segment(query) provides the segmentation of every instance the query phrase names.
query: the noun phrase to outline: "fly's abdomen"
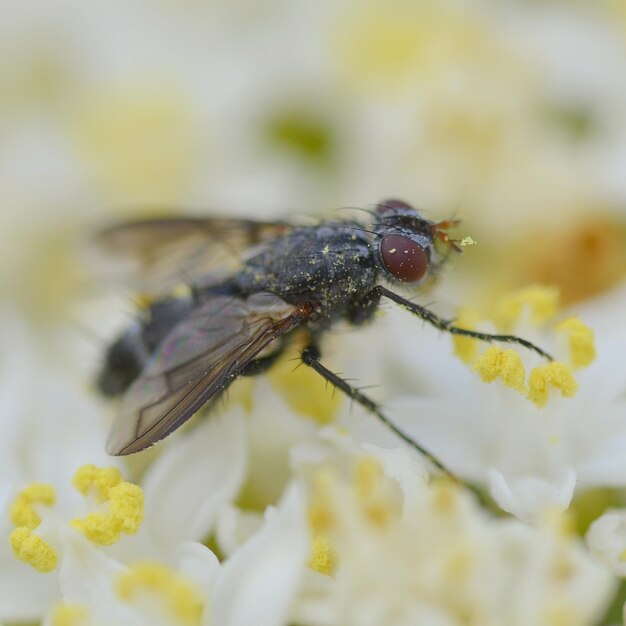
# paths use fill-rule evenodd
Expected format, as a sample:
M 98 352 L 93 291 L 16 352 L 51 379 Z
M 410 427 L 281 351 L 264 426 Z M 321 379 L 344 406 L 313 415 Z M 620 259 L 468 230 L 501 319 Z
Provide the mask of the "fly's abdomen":
M 136 320 L 108 349 L 105 354 L 104 362 L 97 379 L 97 386 L 104 395 L 111 396 L 123 394 L 144 369 L 152 354 L 161 343 L 174 326 L 185 319 L 191 309 L 191 300 L 185 299 L 168 298 L 155 302 L 150 306 L 144 319 Z

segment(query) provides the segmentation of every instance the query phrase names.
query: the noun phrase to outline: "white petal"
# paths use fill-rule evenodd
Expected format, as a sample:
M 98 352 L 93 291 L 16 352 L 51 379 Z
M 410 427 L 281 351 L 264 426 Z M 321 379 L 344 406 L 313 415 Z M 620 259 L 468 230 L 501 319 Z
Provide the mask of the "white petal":
M 261 513 L 254 511 L 245 511 L 233 505 L 226 505 L 220 512 L 217 519 L 215 531 L 216 539 L 221 549 L 226 556 L 230 556 L 233 553 L 253 535 L 260 530 L 263 524 L 263 517 Z
M 611 510 L 594 521 L 586 535 L 586 542 L 592 552 L 618 575 L 622 577 L 626 576 L 626 562 L 623 557 L 626 546 L 626 510 Z
M 309 554 L 310 539 L 305 517 L 303 499 L 296 486 L 292 485 L 287 490 L 279 507 L 268 515 L 265 527 L 236 553 L 224 566 L 215 590 L 213 623 L 222 626 L 248 626 L 252 624 L 262 624 L 266 626 L 281 626 L 285 623 L 297 588 L 304 564 Z
M 581 440 L 580 449 L 586 444 L 590 446 L 585 455 L 581 453 L 577 470 L 581 484 L 592 486 L 609 486 L 622 487 L 626 482 L 626 433 L 621 431 L 625 425 L 620 424 L 612 428 L 608 428 L 605 436 L 595 441 L 589 437 L 586 442 Z M 624 421 L 622 410 L 604 409 L 605 417 L 609 422 L 608 412 L 614 413 L 620 423 Z
M 247 507 L 263 511 L 266 507 L 277 503 L 292 477 L 290 461 L 290 452 L 298 444 L 316 439 L 319 425 L 313 420 L 294 412 L 271 386 L 268 381 L 261 380 L 256 384 L 255 399 L 255 410 L 249 421 L 249 459 L 248 472 L 242 494 L 242 499 Z
M 28 466 L 28 480 L 47 482 L 54 484 L 57 494 L 57 506 L 61 509 L 74 505 L 81 497 L 71 486 L 72 477 L 78 468 L 86 464 L 95 464 L 101 466 L 122 466 L 122 460 L 110 457 L 105 451 L 106 427 L 103 412 L 98 410 L 92 398 L 85 394 L 79 393 L 71 383 L 61 380 L 43 380 L 40 386 L 40 395 L 37 400 L 39 407 L 31 409 L 28 426 L 29 430 L 28 437 L 30 443 L 29 456 L 24 455 Z
M 31 566 L 16 560 L 9 548 L 6 533 L 1 537 L 2 545 L 0 549 L 0 619 L 10 622 L 37 622 L 41 617 L 59 597 L 59 587 L 56 575 L 42 574 L 34 570 Z
M 576 483 L 576 474 L 573 468 L 568 468 L 557 480 L 539 476 L 524 476 L 508 480 L 500 471 L 493 469 L 488 472 L 488 483 L 490 494 L 502 509 L 524 521 L 532 522 L 540 520 L 545 513 L 551 510 L 565 510 L 570 505 Z
M 201 541 L 210 533 L 220 508 L 232 500 L 238 492 L 244 478 L 246 465 L 246 443 L 245 420 L 242 409 L 236 406 L 228 415 L 209 416 L 185 437 L 177 439 L 154 463 L 147 474 L 144 485 L 146 509 L 146 520 L 155 541 L 160 545 L 174 545 L 186 540 Z
M 107 556 L 103 550 L 95 546 L 68 528 L 68 538 L 58 576 L 64 602 L 87 606 L 93 618 L 102 620 L 104 624 L 114 624 L 118 626 L 142 626 L 141 617 L 128 605 L 122 602 L 115 592 L 115 578 L 126 569 L 123 565 Z
M 221 568 L 219 561 L 213 552 L 208 548 L 202 544 L 195 542 L 187 542 L 178 548 L 177 555 L 178 571 L 185 576 L 196 583 L 200 589 L 208 595 L 212 590 L 217 577 Z
M 450 398 L 432 398 L 404 397 L 395 399 L 387 413 L 394 423 L 425 448 L 437 456 L 448 467 L 456 473 L 479 480 L 484 480 L 484 452 L 485 438 L 477 424 L 483 423 L 478 408 L 472 402 L 462 406 L 457 396 Z
M 377 447 L 370 444 L 362 444 L 362 449 L 381 459 L 385 474 L 398 482 L 402 490 L 404 497 L 405 506 L 411 506 L 418 492 L 428 483 L 429 475 L 425 468 L 425 461 L 419 458 L 416 452 L 408 448 L 402 448 L 386 449 Z

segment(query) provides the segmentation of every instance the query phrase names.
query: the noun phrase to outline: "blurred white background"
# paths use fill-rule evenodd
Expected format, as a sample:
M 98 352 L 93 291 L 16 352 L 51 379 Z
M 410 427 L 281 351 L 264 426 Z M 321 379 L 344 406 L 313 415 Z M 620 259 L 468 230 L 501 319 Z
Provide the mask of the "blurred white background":
M 461 216 L 464 230 L 482 244 L 462 264 L 493 284 L 517 285 L 537 281 L 561 284 L 567 303 L 599 292 L 621 280 L 626 264 L 623 230 L 626 196 L 626 9 L 620 0 L 596 2 L 461 0 L 400 0 L 373 2 L 240 1 L 97 0 L 86 3 L 57 0 L 0 3 L 0 302 L 37 319 L 63 316 L 86 289 L 74 251 L 76 240 L 103 223 L 154 212 L 211 212 L 257 216 L 314 215 L 340 207 L 369 206 L 387 196 L 402 197 L 438 217 Z M 512 249 L 504 275 L 493 276 L 493 259 Z

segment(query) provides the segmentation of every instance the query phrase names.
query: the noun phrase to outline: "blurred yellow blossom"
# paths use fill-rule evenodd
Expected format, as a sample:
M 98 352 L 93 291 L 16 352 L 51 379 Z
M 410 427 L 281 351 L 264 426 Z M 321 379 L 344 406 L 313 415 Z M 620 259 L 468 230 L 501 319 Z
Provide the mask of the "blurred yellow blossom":
M 73 134 L 90 170 L 95 184 L 111 204 L 147 203 L 176 206 L 180 202 L 194 169 L 199 148 L 196 139 L 198 131 L 195 127 L 193 105 L 181 92 L 169 87 L 156 88 L 148 85 L 135 84 L 127 88 L 114 88 L 94 93 L 77 113 L 73 123 Z

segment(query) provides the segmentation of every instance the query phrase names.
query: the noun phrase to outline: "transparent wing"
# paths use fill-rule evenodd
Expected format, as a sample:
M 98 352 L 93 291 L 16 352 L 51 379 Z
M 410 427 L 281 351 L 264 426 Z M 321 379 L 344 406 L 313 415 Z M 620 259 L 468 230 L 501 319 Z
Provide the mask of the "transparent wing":
M 94 237 L 91 256 L 98 255 L 93 264 L 98 272 L 109 280 L 121 282 L 137 290 L 156 295 L 167 293 L 182 281 L 189 280 L 196 281 L 213 274 L 220 276 L 230 271 L 239 264 L 251 248 L 284 234 L 291 226 L 285 223 L 223 218 L 207 218 L 180 217 L 153 219 L 121 223 L 100 232 Z
M 291 306 L 273 294 L 260 293 L 243 300 L 226 296 L 212 298 L 171 331 L 140 376 L 127 390 L 107 443 L 107 451 L 113 455 L 123 455 L 137 452 L 163 438 L 176 429 L 217 393 L 225 388 L 255 356 L 280 336 L 304 322 L 309 314 L 301 307 Z

